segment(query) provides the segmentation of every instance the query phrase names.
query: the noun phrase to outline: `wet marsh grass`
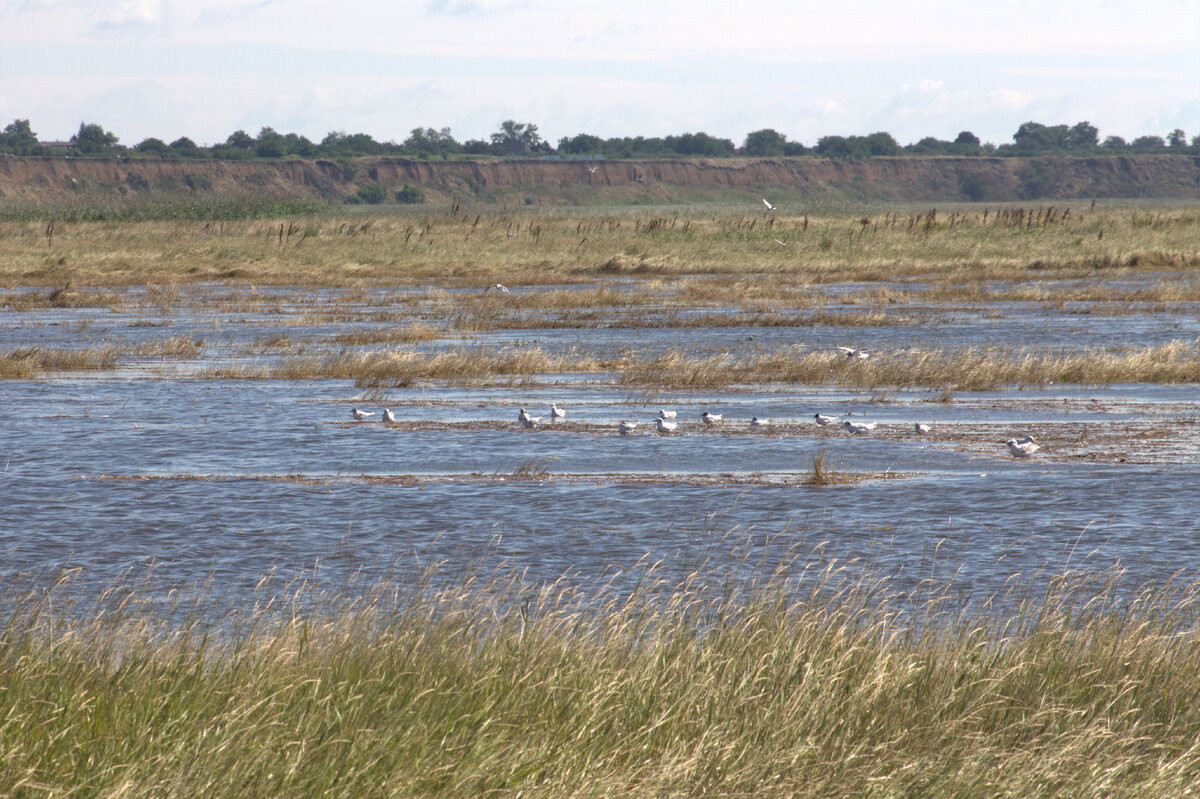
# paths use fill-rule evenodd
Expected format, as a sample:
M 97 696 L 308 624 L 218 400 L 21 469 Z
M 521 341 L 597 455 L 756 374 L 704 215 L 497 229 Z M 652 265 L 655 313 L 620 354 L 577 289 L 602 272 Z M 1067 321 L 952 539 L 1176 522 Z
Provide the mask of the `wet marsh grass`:
M 946 392 L 991 390 L 1004 387 L 1043 386 L 1050 384 L 1177 383 L 1200 382 L 1200 347 L 1194 342 L 1175 341 L 1162 346 L 1076 353 L 1056 353 L 1033 350 L 1014 351 L 1000 348 L 969 348 L 962 350 L 913 350 L 873 356 L 865 361 L 849 361 L 839 353 L 805 351 L 798 348 L 785 348 L 766 353 L 698 355 L 675 349 L 644 360 L 628 359 L 621 369 L 621 383 L 632 385 L 657 385 L 676 388 L 714 388 L 742 384 L 785 383 L 828 384 L 865 389 L 916 387 L 941 388 Z
M 835 385 L 867 390 L 922 387 L 940 391 L 939 401 L 952 401 L 954 391 L 976 391 L 1061 384 L 1101 384 L 1128 383 L 1173 384 L 1200 382 L 1200 344 L 1177 340 L 1161 346 L 1073 352 L 977 347 L 956 350 L 907 350 L 873 355 L 870 359 L 849 361 L 839 352 L 791 347 L 703 355 L 675 348 L 651 353 L 631 348 L 610 359 L 574 349 L 557 354 L 530 346 L 460 346 L 427 352 L 398 346 L 370 351 L 304 352 L 308 348 L 283 335 L 253 342 L 253 352 L 283 355 L 264 364 L 209 367 L 200 376 L 206 379 L 259 379 L 282 380 L 348 379 L 361 386 L 408 385 L 420 381 L 471 382 L 511 381 L 515 376 L 535 381 L 561 374 L 580 374 L 638 389 L 696 389 L 769 384 Z M 116 369 L 128 357 L 197 358 L 204 351 L 202 338 L 176 337 L 135 346 L 108 345 L 82 350 L 19 348 L 0 353 L 0 378 L 24 378 L 64 371 Z M 401 328 L 395 331 L 363 334 L 362 341 L 383 337 L 413 343 L 429 333 L 422 328 Z
M 405 326 L 368 330 L 360 330 L 336 335 L 326 340 L 330 343 L 346 346 L 364 346 L 376 344 L 410 344 L 434 340 L 444 335 L 436 328 L 423 322 L 412 322 Z
M 23 347 L 0 352 L 0 379 L 23 379 L 51 373 L 82 371 L 110 370 L 115 368 L 124 351 L 117 346 L 108 345 L 102 347 L 82 349 L 46 349 L 35 347 Z
M 572 372 L 596 372 L 599 368 L 598 362 L 590 356 L 572 354 L 554 355 L 537 348 L 506 348 L 469 347 L 429 353 L 408 349 L 388 349 L 368 352 L 344 351 L 322 355 L 302 355 L 286 357 L 274 364 L 209 368 L 203 376 L 209 379 L 258 379 L 281 380 L 342 379 L 354 380 L 359 387 L 404 386 L 421 380 L 437 380 L 451 383 L 488 381 Z
M 832 465 L 827 462 L 826 452 L 822 449 L 811 456 L 811 470 L 803 482 L 805 485 L 818 486 L 824 486 L 839 483 L 839 475 Z
M 11 292 L 0 294 L 0 308 L 12 311 L 29 311 L 56 308 L 79 308 L 106 307 L 119 310 L 123 304 L 123 296 L 118 293 L 93 289 L 75 290 L 67 286 L 60 286 L 43 294 L 35 291 Z
M 359 323 L 365 327 L 299 343 L 288 337 L 258 337 L 247 355 L 292 355 L 283 365 L 217 368 L 209 375 L 347 377 L 358 380 L 485 379 L 476 359 L 452 354 L 376 358 L 375 364 L 327 354 L 331 347 L 405 345 L 499 330 L 552 328 L 893 327 L 931 323 L 949 307 L 977 311 L 1023 303 L 1075 313 L 1185 313 L 1200 297 L 1200 279 L 1183 270 L 1200 264 L 1200 215 L 1193 210 L 1035 209 L 1013 207 L 846 216 L 748 214 L 727 207 L 651 213 L 644 209 L 574 212 L 441 212 L 281 220 L 57 222 L 53 240 L 33 221 L 6 224 L 0 283 L 54 288 L 3 295 L 8 310 L 106 305 L 127 313 L 212 315 L 214 326 L 255 323 L 237 318 L 238 313 L 270 315 L 280 327 Z M 608 374 L 624 384 L 691 388 L 767 382 L 975 389 L 1056 382 L 1186 382 L 1196 380 L 1194 357 L 1172 344 L 1165 352 L 1056 354 L 991 350 L 898 353 L 850 367 L 820 353 L 751 350 L 719 356 L 673 352 L 601 360 L 579 352 L 547 358 L 488 358 L 496 377 L 536 374 L 530 363 L 553 361 L 567 371 Z M 42 374 L 88 358 L 46 350 L 40 360 L 5 353 L 4 376 Z M 1104 264 L 1080 259 L 1082 251 L 1099 246 L 1112 249 Z M 482 287 L 501 279 L 513 292 L 482 294 Z M 83 368 L 103 369 L 116 363 L 111 354 Z M 338 291 L 313 298 L 310 287 L 336 287 Z M 867 280 L 848 292 L 836 283 Z M 145 286 L 141 290 L 113 291 L 112 286 Z M 830 246 L 809 246 L 817 235 Z
M 1070 572 L 1036 586 L 1018 577 L 966 609 L 952 588 L 930 580 L 903 594 L 860 562 L 794 561 L 735 585 L 701 567 L 684 578 L 669 578 L 651 566 L 632 576 L 629 590 L 582 591 L 570 579 L 535 585 L 501 572 L 431 570 L 339 595 L 262 581 L 269 593 L 231 613 L 209 591 L 177 592 L 169 609 L 144 600 L 136 588 L 116 587 L 89 604 L 73 599 L 65 586 L 5 595 L 0 651 L 0 794 L 146 797 L 341 796 L 939 796 L 1185 796 L 1200 780 L 1200 587 L 1193 583 L 1126 588 L 1119 572 Z
M 197 358 L 203 350 L 203 339 L 180 336 L 166 339 L 149 341 L 135 346 L 108 344 L 90 348 L 72 349 L 32 347 L 22 347 L 0 351 L 0 379 L 23 379 L 66 372 L 85 371 L 107 371 L 117 369 L 126 358 Z

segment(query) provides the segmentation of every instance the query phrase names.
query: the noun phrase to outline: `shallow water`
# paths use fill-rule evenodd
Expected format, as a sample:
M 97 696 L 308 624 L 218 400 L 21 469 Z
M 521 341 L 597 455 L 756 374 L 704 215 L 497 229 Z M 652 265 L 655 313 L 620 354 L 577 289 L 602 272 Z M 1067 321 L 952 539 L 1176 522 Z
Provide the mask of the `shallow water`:
M 575 375 L 549 376 L 536 386 L 469 388 L 432 385 L 364 393 L 345 380 L 299 382 L 169 380 L 136 370 L 0 383 L 0 566 L 5 576 L 50 575 L 57 567 L 81 567 L 96 586 L 151 564 L 165 585 L 214 577 L 235 591 L 272 569 L 294 574 L 318 564 L 333 586 L 358 570 L 386 564 L 486 555 L 505 560 L 539 581 L 573 570 L 585 582 L 650 558 L 682 570 L 704 558 L 736 564 L 748 540 L 763 559 L 780 557 L 785 546 L 822 547 L 826 556 L 865 558 L 903 586 L 917 583 L 934 563 L 968 593 L 1010 574 L 1119 562 L 1146 580 L 1200 568 L 1200 443 L 1195 424 L 1200 396 L 1196 386 L 1050 387 L 1044 391 L 961 393 L 951 402 L 931 402 L 928 391 L 887 392 L 883 397 L 841 389 L 760 387 L 722 392 L 631 392 Z M 1146 346 L 1200 333 L 1196 317 L 1179 314 L 1110 317 L 1013 307 L 994 317 L 979 309 L 939 312 L 929 327 L 501 331 L 472 339 L 480 344 L 521 343 L 602 353 L 631 345 L 720 350 L 833 339 L 871 348 L 902 346 Z M 362 323 L 297 325 L 284 314 L 205 316 L 188 311 L 117 314 L 107 309 L 0 312 L 0 346 L 83 346 L 204 335 L 204 364 L 280 331 L 315 343 Z M 1150 457 L 1115 459 L 1122 429 L 1174 431 Z M 880 422 L 879 432 L 861 437 L 816 428 L 810 417 L 819 410 Z M 1048 431 L 1055 443 L 1030 461 L 1012 460 L 1000 441 L 1031 429 Z M 881 476 L 849 485 L 803 486 L 818 452 L 838 471 Z M 527 431 L 515 420 L 518 407 L 547 415 L 552 399 L 569 408 L 566 424 Z M 680 410 L 679 434 L 652 436 L 652 417 L 663 405 Z M 392 407 L 399 425 L 352 422 L 350 407 L 380 408 Z M 725 424 L 710 430 L 698 420 L 705 408 L 725 414 Z M 616 435 L 621 419 L 642 420 L 638 435 Z M 921 438 L 910 430 L 916 420 L 934 423 L 934 434 Z M 751 415 L 773 419 L 766 431 L 749 430 Z

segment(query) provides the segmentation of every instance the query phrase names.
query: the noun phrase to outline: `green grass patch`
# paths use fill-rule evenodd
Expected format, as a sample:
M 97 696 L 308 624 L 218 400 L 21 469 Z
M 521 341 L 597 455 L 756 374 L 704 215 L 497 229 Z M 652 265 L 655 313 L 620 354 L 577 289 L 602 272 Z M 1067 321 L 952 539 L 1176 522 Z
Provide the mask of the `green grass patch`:
M 329 212 L 334 206 L 319 201 L 299 198 L 265 197 L 158 196 L 154 198 L 110 199 L 48 205 L 27 205 L 19 204 L 0 206 L 0 222 L 58 222 L 69 223 L 104 222 L 197 221 L 272 218 L 321 214 Z

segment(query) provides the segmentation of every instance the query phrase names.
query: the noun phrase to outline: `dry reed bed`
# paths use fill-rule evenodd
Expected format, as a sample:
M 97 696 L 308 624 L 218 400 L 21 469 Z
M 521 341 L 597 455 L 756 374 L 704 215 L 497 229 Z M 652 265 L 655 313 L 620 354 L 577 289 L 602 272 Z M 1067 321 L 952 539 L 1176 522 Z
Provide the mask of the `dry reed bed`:
M 291 355 L 263 365 L 210 367 L 199 376 L 208 379 L 270 379 L 275 380 L 348 379 L 362 386 L 405 385 L 422 380 L 481 382 L 573 373 L 588 374 L 634 386 L 697 389 L 769 383 L 830 384 L 864 389 L 924 387 L 969 391 L 1060 383 L 1075 384 L 1147 383 L 1168 384 L 1200 382 L 1200 345 L 1176 341 L 1155 347 L 1073 353 L 981 348 L 958 350 L 908 350 L 876 355 L 865 361 L 848 360 L 838 353 L 787 347 L 767 352 L 727 353 L 706 356 L 675 349 L 652 355 L 630 350 L 611 360 L 575 350 L 556 354 L 534 347 L 461 347 L 433 353 L 399 348 L 363 352 L 346 350 L 328 355 Z M 63 371 L 115 369 L 126 356 L 198 358 L 204 342 L 184 337 L 132 347 L 107 346 L 83 350 L 23 348 L 0 353 L 0 378 L 23 378 Z M 293 351 L 299 346 L 282 336 L 276 344 L 284 351 Z M 256 346 L 274 349 L 268 340 Z
M 974 209 L 950 215 L 925 212 L 920 223 L 890 212 L 870 216 L 745 213 L 737 209 L 680 211 L 667 218 L 639 208 L 604 214 L 587 211 L 551 211 L 540 213 L 430 211 L 364 217 L 206 222 L 56 223 L 51 237 L 42 223 L 7 223 L 2 230 L 5 258 L 0 267 L 0 285 L 101 286 L 227 281 L 282 285 L 349 286 L 443 282 L 480 288 L 497 281 L 519 285 L 577 282 L 617 274 L 637 279 L 695 274 L 803 274 L 813 281 L 884 280 L 937 275 L 963 280 L 1015 279 L 1188 268 L 1200 265 L 1200 215 L 1190 208 L 1150 212 L 1108 208 L 1092 210 L 1080 204 L 1046 222 L 1046 209 L 1023 209 L 1025 219 L 1040 215 L 1041 223 L 1008 225 L 994 209 Z
M 1056 354 L 1028 350 L 1015 352 L 998 348 L 970 348 L 958 351 L 914 350 L 872 356 L 868 361 L 848 360 L 839 353 L 812 352 L 790 347 L 761 354 L 699 356 L 675 349 L 646 360 L 632 359 L 621 366 L 621 381 L 626 384 L 689 388 L 702 388 L 758 383 L 832 384 L 867 389 L 890 387 L 945 387 L 952 390 L 986 390 L 1012 386 L 1043 386 L 1053 383 L 1107 384 L 1112 383 L 1200 383 L 1200 345 L 1177 341 L 1161 346 L 1122 351 Z
M 423 322 L 413 322 L 402 327 L 356 331 L 336 335 L 326 340 L 330 343 L 348 346 L 362 346 L 376 344 L 410 344 L 437 339 L 443 335 L 437 328 Z
M 729 311 L 694 313 L 676 309 L 662 309 L 654 312 L 603 313 L 599 312 L 569 313 L 539 316 L 503 313 L 489 314 L 485 316 L 458 316 L 452 320 L 449 332 L 476 334 L 502 330 L 587 329 L 619 329 L 628 330 L 651 329 L 743 328 L 801 327 L 905 327 L 928 322 L 928 318 L 910 312 L 864 311 L 825 311 L 801 313 Z M 379 341 L 388 340 L 384 334 Z
M 331 378 L 355 380 L 360 386 L 405 385 L 420 380 L 472 381 L 573 372 L 596 372 L 601 366 L 592 356 L 574 354 L 554 355 L 537 348 L 499 348 L 472 347 L 433 353 L 424 353 L 413 350 L 396 349 L 373 352 L 342 352 L 330 355 L 287 357 L 276 364 L 245 367 L 217 367 L 207 370 L 203 376 L 210 379 L 253 379 L 302 380 Z
M 859 562 L 792 562 L 758 580 L 735 580 L 700 569 L 680 581 L 649 568 L 634 576 L 632 592 L 582 589 L 570 580 L 536 585 L 498 572 L 428 572 L 341 597 L 267 588 L 253 609 L 226 614 L 211 595 L 176 594 L 172 609 L 142 605 L 135 589 L 117 588 L 91 604 L 73 603 L 65 588 L 6 595 L 0 648 L 0 793 L 16 796 L 54 794 L 137 797 L 360 796 L 940 796 L 1105 797 L 1186 796 L 1200 780 L 1200 588 L 1194 583 L 1125 587 L 1120 572 L 1062 574 L 1039 588 L 1018 579 L 966 611 L 952 588 L 930 582 L 901 595 Z
M 123 352 L 121 348 L 109 345 L 105 347 L 75 350 L 46 349 L 34 347 L 23 347 L 0 353 L 0 379 L 17 379 L 34 377 L 48 373 L 93 370 L 110 370 L 115 368 Z
M 189 337 L 173 337 L 168 339 L 151 341 L 135 346 L 127 346 L 111 344 L 93 348 L 67 349 L 24 347 L 0 352 L 0 379 L 11 378 L 27 378 L 63 372 L 82 371 L 106 371 L 118 368 L 122 360 L 132 358 L 195 358 L 200 356 L 203 348 L 203 340 Z
M 287 358 L 275 365 L 212 369 L 205 376 L 211 378 L 311 379 L 334 378 L 355 380 L 359 386 L 407 385 L 420 380 L 436 380 L 481 382 L 566 373 L 584 373 L 613 378 L 625 385 L 691 389 L 770 383 L 829 384 L 865 389 L 912 387 L 943 387 L 949 390 L 977 391 L 1017 386 L 1044 386 L 1049 384 L 1172 383 L 1200 382 L 1200 346 L 1177 341 L 1165 345 L 1119 352 L 1051 353 L 974 347 L 959 351 L 906 351 L 873 357 L 866 361 L 849 361 L 839 353 L 816 352 L 790 347 L 762 353 L 695 355 L 688 351 L 672 350 L 648 357 L 632 351 L 610 362 L 579 352 L 552 355 L 540 349 L 471 347 L 432 353 L 399 349 L 374 352 L 344 352 L 333 355 Z

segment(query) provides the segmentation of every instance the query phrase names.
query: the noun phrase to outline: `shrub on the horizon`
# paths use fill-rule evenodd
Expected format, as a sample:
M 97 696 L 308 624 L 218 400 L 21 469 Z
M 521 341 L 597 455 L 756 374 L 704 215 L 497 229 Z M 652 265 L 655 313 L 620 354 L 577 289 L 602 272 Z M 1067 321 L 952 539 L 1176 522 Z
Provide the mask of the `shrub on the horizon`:
M 421 204 L 425 202 L 425 198 L 422 191 L 417 187 L 406 184 L 402 188 L 395 193 L 395 198 L 398 203 L 403 204 Z
M 370 183 L 359 188 L 356 194 L 359 200 L 368 204 L 376 205 L 381 204 L 387 200 L 387 191 L 380 183 Z
M 979 202 L 987 199 L 987 182 L 980 174 L 970 174 L 962 177 L 960 181 L 960 190 L 965 198 L 972 202 Z

